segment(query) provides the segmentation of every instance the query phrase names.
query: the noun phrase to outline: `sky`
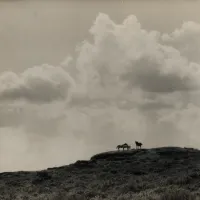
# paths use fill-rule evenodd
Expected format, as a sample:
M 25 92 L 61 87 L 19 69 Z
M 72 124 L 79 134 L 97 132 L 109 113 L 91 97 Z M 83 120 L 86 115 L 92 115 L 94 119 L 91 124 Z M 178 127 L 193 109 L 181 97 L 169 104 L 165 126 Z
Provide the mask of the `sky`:
M 61 0 L 55 1 L 49 0 L 34 1 L 25 0 L 0 1 L 0 131 L 0 171 L 34 170 L 69 164 L 81 159 L 88 159 L 96 153 L 104 151 L 115 150 L 117 145 L 126 142 L 133 147 L 135 140 L 142 142 L 145 149 L 162 146 L 182 146 L 200 148 L 200 139 L 199 135 L 200 123 L 200 56 L 200 16 L 198 9 L 200 5 L 200 1 L 164 1 L 160 0 L 150 1 L 136 1 L 123 0 L 109 1 L 91 0 L 79 1 Z

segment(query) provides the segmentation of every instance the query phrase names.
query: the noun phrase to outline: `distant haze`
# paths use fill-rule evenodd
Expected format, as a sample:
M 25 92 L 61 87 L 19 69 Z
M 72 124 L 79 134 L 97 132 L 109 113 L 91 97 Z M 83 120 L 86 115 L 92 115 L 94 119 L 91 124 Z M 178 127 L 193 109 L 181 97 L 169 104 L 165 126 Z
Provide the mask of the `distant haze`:
M 200 18 L 199 10 L 200 1 L 164 1 L 160 0 L 150 1 L 113 0 L 107 1 L 98 0 L 50 1 L 12 0 L 14 1 L 0 1 L 0 145 L 0 171 L 32 170 L 68 164 L 79 159 L 88 159 L 96 153 L 115 149 L 117 144 L 126 142 L 133 146 L 135 140 L 141 141 L 146 148 L 171 145 L 200 147 L 200 139 L 199 135 L 200 125 Z

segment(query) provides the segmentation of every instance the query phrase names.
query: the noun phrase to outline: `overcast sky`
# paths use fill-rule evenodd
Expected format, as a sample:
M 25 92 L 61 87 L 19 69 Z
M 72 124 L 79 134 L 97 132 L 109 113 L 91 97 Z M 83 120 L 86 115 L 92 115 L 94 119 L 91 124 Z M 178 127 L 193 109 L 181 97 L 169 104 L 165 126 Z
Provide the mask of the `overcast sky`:
M 15 0 L 11 1 L 0 1 L 0 145 L 0 171 L 25 170 L 32 170 L 68 164 L 79 159 L 86 159 L 98 152 L 115 149 L 118 144 L 126 142 L 133 146 L 135 140 L 141 141 L 146 148 L 171 145 L 200 147 L 200 139 L 199 135 L 200 123 L 200 26 L 199 1 L 142 1 L 116 0 L 104 1 L 100 0 L 82 1 L 48 1 Z

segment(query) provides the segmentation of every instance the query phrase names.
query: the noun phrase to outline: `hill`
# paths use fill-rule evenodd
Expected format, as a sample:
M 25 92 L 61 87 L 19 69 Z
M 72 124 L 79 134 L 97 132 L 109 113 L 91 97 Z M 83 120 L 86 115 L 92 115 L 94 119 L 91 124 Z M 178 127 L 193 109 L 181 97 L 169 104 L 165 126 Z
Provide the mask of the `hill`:
M 95 199 L 93 200 L 108 199 L 125 200 L 129 199 L 140 200 L 176 200 L 197 199 L 200 195 L 200 151 L 195 149 L 182 148 L 176 147 L 161 147 L 163 148 L 145 149 L 137 150 L 133 149 L 129 151 L 120 152 L 116 151 L 97 154 L 87 161 L 78 161 L 71 165 L 54 168 L 49 168 L 43 171 L 29 172 L 10 172 L 0 173 L 0 200 L 69 200 L 74 200 Z

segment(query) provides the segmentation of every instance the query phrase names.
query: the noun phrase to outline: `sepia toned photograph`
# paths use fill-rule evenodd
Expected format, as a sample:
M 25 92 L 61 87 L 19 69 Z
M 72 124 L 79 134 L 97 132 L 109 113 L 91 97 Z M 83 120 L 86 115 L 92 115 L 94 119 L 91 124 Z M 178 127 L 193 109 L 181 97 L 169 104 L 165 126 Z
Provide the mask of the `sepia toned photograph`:
M 200 200 L 200 0 L 0 0 L 0 200 Z

